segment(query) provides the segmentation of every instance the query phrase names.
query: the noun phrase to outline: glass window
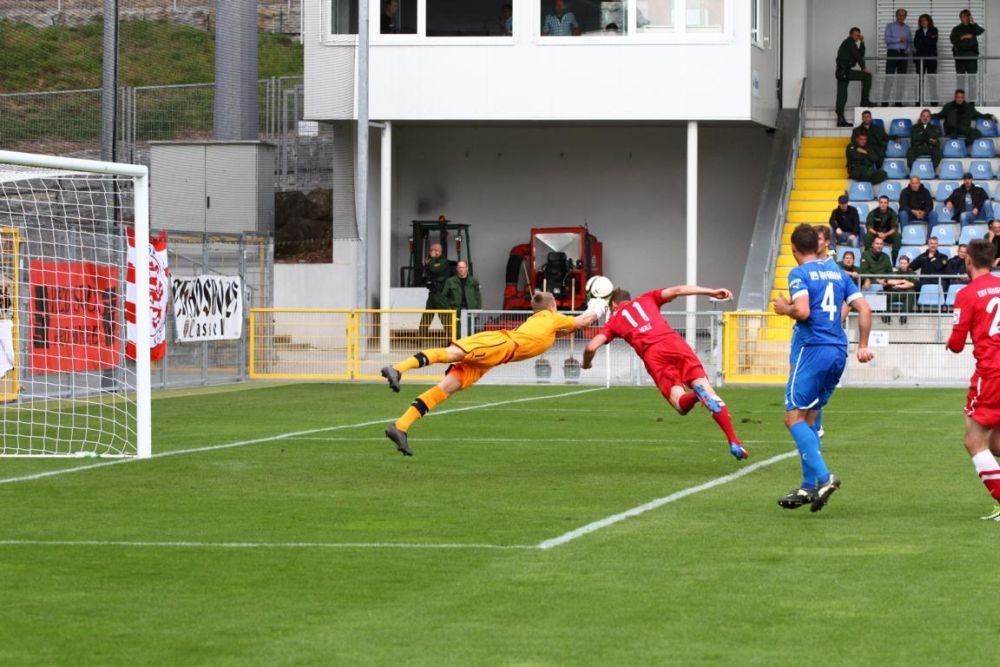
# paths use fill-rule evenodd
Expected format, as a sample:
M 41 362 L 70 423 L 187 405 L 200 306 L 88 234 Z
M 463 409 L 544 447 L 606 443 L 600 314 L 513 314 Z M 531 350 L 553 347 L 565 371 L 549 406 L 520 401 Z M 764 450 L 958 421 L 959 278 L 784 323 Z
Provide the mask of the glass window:
M 686 20 L 685 24 L 687 32 L 722 32 L 724 23 L 724 6 L 725 0 L 686 0 Z
M 554 37 L 577 36 L 587 32 L 597 31 L 603 28 L 600 24 L 600 14 L 599 3 L 574 3 L 569 0 L 541 0 L 541 35 Z M 582 13 L 578 15 L 577 11 L 582 9 Z
M 673 14 L 673 0 L 637 0 L 637 10 L 636 19 L 638 33 L 674 32 Z
M 415 34 L 417 25 L 417 0 L 380 0 L 381 4 L 380 21 L 380 34 Z
M 512 0 L 426 0 L 426 33 L 427 37 L 452 36 L 502 36 L 512 34 L 513 22 Z
M 358 34 L 358 23 L 359 5 L 358 0 L 332 0 L 331 7 L 331 34 L 343 34 L 354 35 Z

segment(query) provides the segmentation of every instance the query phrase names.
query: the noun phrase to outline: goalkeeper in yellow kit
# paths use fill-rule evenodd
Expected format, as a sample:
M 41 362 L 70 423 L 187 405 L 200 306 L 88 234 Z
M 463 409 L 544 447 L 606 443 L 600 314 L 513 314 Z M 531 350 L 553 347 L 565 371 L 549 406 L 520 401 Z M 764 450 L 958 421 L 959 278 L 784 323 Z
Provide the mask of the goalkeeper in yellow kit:
M 533 315 L 515 329 L 511 330 L 481 332 L 452 342 L 448 347 L 424 350 L 401 362 L 381 369 L 381 375 L 385 377 L 393 391 L 399 392 L 401 375 L 406 371 L 437 363 L 451 364 L 443 380 L 435 386 L 419 395 L 400 418 L 386 428 L 385 433 L 403 455 L 412 456 L 407 434 L 412 424 L 456 392 L 470 387 L 494 367 L 507 363 L 532 358 L 546 351 L 554 344 L 557 333 L 568 332 L 594 324 L 609 308 L 604 299 L 590 299 L 585 312 L 577 317 L 557 312 L 555 299 L 550 292 L 537 292 L 532 299 Z

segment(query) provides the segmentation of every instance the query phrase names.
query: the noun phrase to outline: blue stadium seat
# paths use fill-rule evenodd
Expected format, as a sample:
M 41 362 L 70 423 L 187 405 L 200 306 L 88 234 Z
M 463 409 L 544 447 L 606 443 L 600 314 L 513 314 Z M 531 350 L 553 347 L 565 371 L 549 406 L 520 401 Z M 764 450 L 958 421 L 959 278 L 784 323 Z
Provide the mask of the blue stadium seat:
M 949 245 L 947 246 L 939 245 L 939 252 L 946 257 L 949 258 L 953 257 L 957 255 L 957 245 Z
M 911 166 L 910 172 L 910 176 L 918 176 L 923 180 L 927 180 L 936 178 L 933 163 L 931 159 L 922 157 L 915 160 Z
M 922 253 L 924 249 L 922 245 L 902 245 L 900 248 L 897 260 L 898 265 L 898 257 L 906 256 L 912 261 L 916 257 Z
M 994 187 L 992 182 L 988 180 L 984 180 L 980 181 L 977 177 L 975 184 L 980 187 L 981 187 L 986 191 L 990 198 L 994 197 L 993 196 L 993 191 Z
M 969 171 L 973 176 L 976 181 L 985 180 L 989 180 L 993 178 L 993 170 L 990 160 L 973 160 L 970 164 Z
M 988 230 L 988 224 L 984 223 L 975 223 L 973 224 L 962 226 L 958 241 L 961 244 L 967 244 L 969 241 L 984 238 Z
M 903 187 L 898 181 L 887 181 L 882 182 L 879 186 L 877 197 L 886 196 L 889 198 L 890 202 L 898 202 Z
M 996 156 L 996 151 L 993 139 L 981 138 L 975 140 L 971 146 L 970 155 L 974 158 L 992 158 Z
M 944 223 L 953 219 L 953 212 L 949 211 L 945 206 L 945 202 L 937 202 L 934 210 L 937 215 L 937 218 L 940 223 Z
M 871 183 L 863 181 L 852 181 L 848 190 L 848 196 L 850 201 L 870 201 L 874 199 L 874 191 Z
M 884 131 L 885 127 L 885 121 L 881 118 L 872 118 L 872 124 L 877 126 L 883 129 Z
M 937 310 L 944 305 L 944 297 L 941 288 L 937 283 L 921 285 L 920 291 L 918 297 L 917 303 L 919 307 L 931 310 Z
M 859 217 L 862 224 L 863 225 L 866 218 L 871 209 L 875 207 L 875 202 L 867 202 L 851 201 L 850 205 L 855 207 L 858 211 Z
M 940 162 L 938 172 L 939 179 L 957 180 L 961 180 L 965 171 L 961 160 L 955 159 L 945 159 Z
M 907 138 L 911 136 L 912 122 L 909 118 L 893 118 L 887 133 L 891 136 Z
M 903 226 L 901 232 L 901 243 L 904 245 L 923 245 L 927 242 L 928 229 L 927 224 L 908 224 Z
M 953 307 L 955 303 L 955 299 L 958 292 L 962 290 L 966 286 L 963 284 L 955 283 L 950 285 L 947 292 L 945 301 L 945 305 L 949 307 Z
M 997 124 L 991 119 L 977 119 L 975 123 L 976 129 L 980 131 L 983 137 L 998 137 Z
M 959 229 L 959 225 L 955 223 L 940 223 L 931 227 L 930 236 L 937 236 L 940 246 L 951 245 L 956 245 L 958 241 Z
M 901 140 L 893 140 L 889 141 L 886 147 L 885 158 L 903 158 L 906 156 L 909 146 L 909 139 L 903 139 Z
M 967 156 L 966 148 L 964 140 L 958 139 L 946 139 L 942 146 L 942 153 L 944 158 L 962 158 Z
M 836 249 L 837 253 L 837 262 L 843 261 L 844 253 L 850 252 L 854 252 L 855 264 L 856 265 L 860 264 L 860 256 L 863 251 L 863 248 L 858 248 L 847 245 L 838 245 Z
M 955 182 L 946 182 L 942 181 L 938 183 L 935 195 L 935 200 L 939 202 L 943 202 L 947 200 L 955 188 L 959 187 L 961 183 Z
M 937 127 L 940 135 L 944 135 L 944 128 L 941 119 L 937 118 L 932 118 L 930 123 Z
M 905 160 L 898 158 L 886 159 L 883 164 L 883 168 L 889 179 L 903 179 L 907 178 L 907 172 Z

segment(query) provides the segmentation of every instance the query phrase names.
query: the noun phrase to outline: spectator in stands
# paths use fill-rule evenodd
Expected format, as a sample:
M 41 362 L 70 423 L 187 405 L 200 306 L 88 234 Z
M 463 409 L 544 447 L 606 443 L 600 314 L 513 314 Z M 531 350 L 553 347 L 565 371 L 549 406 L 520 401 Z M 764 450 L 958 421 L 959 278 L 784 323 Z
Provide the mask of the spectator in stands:
M 992 243 L 994 250 L 994 267 L 1000 266 L 1000 219 L 995 219 L 990 221 L 988 231 L 984 238 Z
M 920 281 L 921 285 L 928 284 L 938 284 L 938 278 L 929 276 L 939 276 L 946 273 L 946 267 L 948 260 L 948 256 L 939 251 L 939 239 L 935 236 L 931 236 L 928 240 L 928 245 L 927 249 L 915 258 L 910 266 L 913 271 L 919 271 L 921 276 Z
M 867 181 L 873 184 L 880 183 L 888 178 L 886 172 L 878 167 L 876 156 L 878 154 L 868 149 L 868 135 L 860 132 L 847 147 L 846 152 L 848 176 L 854 180 Z
M 875 237 L 870 248 L 863 251 L 859 273 L 865 276 L 861 286 L 863 290 L 870 289 L 873 282 L 885 287 L 886 278 L 873 276 L 887 276 L 892 273 L 892 262 L 888 254 L 883 252 L 884 242 L 882 238 Z
M 950 37 L 953 55 L 955 56 L 955 70 L 957 74 L 974 74 L 978 72 L 978 61 L 979 49 L 978 36 L 984 33 L 984 29 L 972 21 L 971 11 L 964 9 L 960 13 L 960 23 L 951 30 Z M 968 79 L 972 83 L 975 77 Z
M 507 36 L 512 35 L 512 6 L 510 3 L 506 3 L 501 6 L 500 13 L 498 19 L 499 26 L 501 34 Z
M 851 123 L 847 121 L 844 115 L 847 98 L 849 81 L 862 81 L 861 106 L 874 106 L 869 97 L 872 83 L 872 75 L 864 65 L 865 47 L 862 34 L 858 27 L 852 27 L 849 32 L 849 36 L 839 46 L 836 58 L 835 77 L 837 81 L 836 106 L 837 123 L 838 127 L 850 127 Z M 854 69 L 855 65 L 859 67 L 860 71 Z
M 443 295 L 444 286 L 451 273 L 451 264 L 443 255 L 443 246 L 439 243 L 435 243 L 430 246 L 428 255 L 424 260 L 424 271 L 423 276 L 428 292 L 428 298 L 425 305 L 426 310 L 451 310 L 451 304 Z M 420 337 L 428 337 L 429 328 L 435 316 L 439 317 L 446 336 L 451 336 L 450 326 L 451 326 L 450 316 L 443 313 L 436 313 L 424 312 L 421 317 L 418 329 Z
M 915 63 L 921 82 L 925 87 L 923 91 L 923 99 L 933 100 L 937 95 L 936 83 L 931 80 L 925 80 L 924 74 L 936 75 L 937 69 L 938 30 L 934 25 L 932 17 L 928 14 L 921 14 L 918 19 L 918 28 L 915 32 L 913 42 L 915 54 Z M 929 104 L 936 105 L 937 101 L 933 101 Z
M 877 239 L 883 240 L 884 244 L 892 246 L 892 262 L 896 261 L 901 243 L 901 238 L 898 215 L 889 205 L 889 200 L 887 196 L 883 195 L 878 198 L 878 207 L 874 209 L 868 214 L 866 222 L 865 249 L 873 248 L 873 242 Z
M 380 30 L 381 34 L 390 34 L 399 32 L 398 17 L 397 17 L 399 5 L 397 0 L 386 0 L 381 16 Z
M 886 280 L 884 290 L 889 293 L 889 307 L 892 312 L 909 312 L 913 310 L 916 302 L 916 291 L 917 278 L 907 255 L 899 256 L 898 266 L 892 277 Z M 907 319 L 905 315 L 900 317 L 900 324 L 907 324 Z M 890 323 L 892 319 L 883 315 L 883 322 Z
M 967 284 L 970 279 L 967 272 L 965 261 L 967 254 L 967 244 L 960 244 L 957 249 L 957 255 L 947 260 L 944 273 L 950 276 L 955 276 L 947 281 L 949 286 L 953 284 Z
M 936 125 L 931 122 L 931 112 L 927 109 L 923 109 L 916 124 L 911 128 L 911 142 L 907 154 L 907 161 L 911 166 L 918 157 L 927 156 L 931 158 L 936 172 L 942 157 L 942 149 L 940 139 L 940 133 Z
M 580 26 L 573 12 L 566 11 L 565 0 L 555 0 L 554 5 L 554 13 L 548 14 L 545 18 L 542 29 L 542 34 L 548 36 L 577 36 L 581 34 Z
M 843 256 L 842 260 L 838 264 L 843 271 L 857 283 L 859 279 L 859 276 L 855 262 L 855 255 L 853 251 L 846 251 Z
M 979 112 L 971 102 L 966 101 L 965 91 L 960 88 L 955 90 L 953 101 L 944 105 L 940 111 L 931 116 L 942 119 L 944 126 L 945 134 L 952 138 L 963 137 L 968 145 L 982 136 L 981 132 L 975 128 L 975 119 L 991 119 L 996 121 L 996 116 L 988 113 Z
M 897 97 L 892 92 L 896 78 L 894 75 L 907 73 L 909 55 L 913 46 L 913 39 L 911 29 L 906 23 L 907 13 L 906 9 L 898 8 L 895 13 L 895 21 L 888 23 L 885 28 L 884 39 L 887 51 L 886 72 L 885 84 L 883 89 L 882 106 L 887 106 L 889 102 Z M 897 87 L 901 96 L 905 87 L 901 81 Z M 894 106 L 901 106 L 901 101 L 896 101 Z
M 872 121 L 872 116 L 871 111 L 867 110 L 862 113 L 862 119 L 860 124 L 853 129 L 851 139 L 856 143 L 857 136 L 862 133 L 867 134 L 867 151 L 875 160 L 877 166 L 882 166 L 889 137 L 883 128 Z
M 863 234 L 860 221 L 859 213 L 856 207 L 850 205 L 848 195 L 841 195 L 838 199 L 838 206 L 832 211 L 829 221 L 829 225 L 833 230 L 837 245 L 850 245 L 856 247 L 860 245 L 860 240 Z
M 936 224 L 937 218 L 934 208 L 934 200 L 930 193 L 917 176 L 912 176 L 909 180 L 909 185 L 901 192 L 899 200 L 899 220 L 902 225 L 914 223 Z
M 481 309 L 482 304 L 480 284 L 477 278 L 469 274 L 469 267 L 467 261 L 461 260 L 456 263 L 456 274 L 444 281 L 443 296 L 454 310 L 458 311 L 471 309 L 476 310 Z
M 976 220 L 991 219 L 993 215 L 988 193 L 982 188 L 974 184 L 971 172 L 965 172 L 962 185 L 954 190 L 945 203 L 945 208 L 951 215 L 951 219 L 963 225 L 971 224 Z

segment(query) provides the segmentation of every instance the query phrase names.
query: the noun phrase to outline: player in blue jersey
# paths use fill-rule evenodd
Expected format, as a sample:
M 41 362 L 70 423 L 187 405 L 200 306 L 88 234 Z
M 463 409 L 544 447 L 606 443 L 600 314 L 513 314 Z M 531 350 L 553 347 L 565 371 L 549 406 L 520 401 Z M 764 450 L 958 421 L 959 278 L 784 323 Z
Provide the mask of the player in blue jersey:
M 839 382 L 846 365 L 848 341 L 842 324 L 841 308 L 844 302 L 859 313 L 859 342 L 857 357 L 859 362 L 866 363 L 874 357 L 867 344 L 871 327 L 871 310 L 858 288 L 839 268 L 834 268 L 818 255 L 819 243 L 817 231 L 809 224 L 800 224 L 793 232 L 791 240 L 794 255 L 799 265 L 789 273 L 790 299 L 781 294 L 772 300 L 776 314 L 789 316 L 796 321 L 798 353 L 793 361 L 785 393 L 786 425 L 795 442 L 801 460 L 803 479 L 802 485 L 777 501 L 782 508 L 795 509 L 809 503 L 813 512 L 821 510 L 841 484 L 840 479 L 829 471 L 821 453 L 819 439 L 814 429 L 815 419 Z

